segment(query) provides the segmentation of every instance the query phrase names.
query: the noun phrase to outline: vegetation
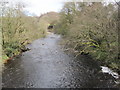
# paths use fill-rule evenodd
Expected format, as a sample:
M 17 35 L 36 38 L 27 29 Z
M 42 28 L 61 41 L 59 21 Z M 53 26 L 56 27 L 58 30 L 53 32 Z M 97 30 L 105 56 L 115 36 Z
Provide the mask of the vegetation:
M 20 3 L 15 6 L 2 8 L 2 11 L 0 19 L 2 22 L 1 28 L 1 32 L 0 37 L 2 37 L 2 53 L 3 51 L 2 59 L 5 60 L 18 54 L 25 50 L 25 45 L 38 38 L 43 37 L 46 35 L 47 30 L 48 26 L 55 26 L 54 31 L 55 33 L 62 34 L 66 43 L 66 46 L 70 48 L 75 51 L 76 55 L 76 57 L 81 54 L 87 54 L 91 55 L 94 59 L 100 61 L 104 65 L 106 65 L 114 69 L 119 69 L 120 67 L 120 54 L 118 50 L 119 45 L 118 44 L 118 29 L 119 31 L 118 25 L 120 22 L 118 15 L 117 5 L 113 4 L 107 4 L 109 5 L 99 2 L 88 3 L 82 2 L 66 2 L 64 6 L 60 13 L 60 17 L 59 19 L 59 14 L 54 12 L 47 13 L 38 17 L 33 17 L 25 15 L 23 11 L 24 5 Z
M 40 19 L 39 20 L 39 24 L 41 28 L 42 26 L 42 29 L 47 31 L 47 30 L 50 25 L 54 25 L 59 19 L 59 13 L 53 12 L 49 12 L 45 14 L 44 14 L 39 17 Z M 51 30 L 52 30 L 52 29 L 51 28 Z
M 9 3 L 5 3 L 1 9 L 2 12 L 0 16 L 1 16 L 0 19 L 2 21 L 1 26 L 1 33 L 2 33 L 0 37 L 2 37 L 2 47 L 3 49 L 0 48 L 1 49 L 3 53 L 2 54 L 2 58 L 3 62 L 5 62 L 10 58 L 21 53 L 22 52 L 28 50 L 25 47 L 26 44 L 30 43 L 34 40 L 43 37 L 45 37 L 47 33 L 47 30 L 48 26 L 52 24 L 57 21 L 59 17 L 57 12 L 51 12 L 41 15 L 40 17 L 34 16 L 28 16 L 24 13 L 23 8 L 25 7 L 24 3 L 19 3 L 15 5 L 11 6 L 9 6 Z
M 91 55 L 94 59 L 100 61 L 102 65 L 107 65 L 107 66 L 116 70 L 119 70 L 120 68 L 120 54 L 118 50 L 118 24 L 120 21 L 118 17 L 117 6 L 118 5 L 112 4 L 108 4 L 108 5 L 104 3 L 98 2 L 89 3 L 85 2 L 75 2 L 77 3 L 71 2 L 67 2 L 64 6 L 60 13 L 60 19 L 56 26 L 55 27 L 54 31 L 59 34 L 62 34 L 66 43 L 67 46 L 76 52 L 76 57 L 81 54 L 87 54 Z
M 2 41 L 3 41 L 2 44 L 3 50 L 2 48 L 3 56 L 2 54 L 2 59 L 5 60 L 9 58 L 19 54 L 23 51 L 25 50 L 25 45 L 38 38 L 42 37 L 46 35 L 46 31 L 40 27 L 38 19 L 38 17 L 34 17 L 28 16 L 24 14 L 23 9 L 24 5 L 19 3 L 20 4 L 18 4 L 14 7 L 10 7 L 6 8 L 8 7 L 3 8 L 4 12 L 3 10 L 1 17 L 0 18 L 2 21 L 2 38 L 3 36 Z

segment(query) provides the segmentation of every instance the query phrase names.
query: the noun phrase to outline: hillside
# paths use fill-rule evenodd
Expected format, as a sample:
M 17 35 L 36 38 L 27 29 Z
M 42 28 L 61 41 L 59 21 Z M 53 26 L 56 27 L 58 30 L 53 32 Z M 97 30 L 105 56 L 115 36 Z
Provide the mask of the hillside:
M 46 31 L 47 31 L 48 26 L 52 24 L 52 25 L 56 23 L 59 19 L 59 13 L 55 12 L 49 12 L 45 14 L 44 14 L 39 17 L 38 16 L 39 20 L 38 21 L 41 28 L 42 29 Z

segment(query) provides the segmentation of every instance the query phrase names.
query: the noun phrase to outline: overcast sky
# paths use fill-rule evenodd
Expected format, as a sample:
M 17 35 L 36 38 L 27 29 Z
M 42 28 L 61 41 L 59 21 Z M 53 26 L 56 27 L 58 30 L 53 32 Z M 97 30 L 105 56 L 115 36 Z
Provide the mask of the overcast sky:
M 56 11 L 56 12 L 60 11 L 60 9 L 62 8 L 63 4 L 63 1 L 65 0 L 26 0 L 27 4 L 27 7 L 24 9 L 30 12 L 31 13 L 33 13 L 37 15 L 38 17 L 42 12 L 42 14 L 48 12 L 52 11 Z
M 62 9 L 63 3 L 63 2 L 72 1 L 83 1 L 81 0 L 25 0 L 29 5 L 24 9 L 30 12 L 31 13 L 35 13 L 38 17 L 41 13 L 45 13 L 51 11 L 56 11 L 56 12 L 60 11 L 61 7 Z M 86 1 L 102 1 L 100 0 L 83 0 Z M 107 0 L 105 1 L 113 2 L 114 0 Z M 119 0 L 116 0 L 117 1 Z
M 52 11 L 59 12 L 63 5 L 63 2 L 70 1 L 82 1 L 80 0 L 1 0 L 4 1 L 9 1 L 13 3 L 17 2 L 21 2 L 21 1 L 25 2 L 26 6 L 24 10 L 25 10 L 26 14 L 30 15 L 33 14 L 39 16 L 44 13 Z M 84 0 L 87 1 L 101 1 L 99 0 Z M 107 0 L 106 1 L 112 2 L 115 0 Z M 120 0 L 116 0 L 116 1 L 120 1 Z

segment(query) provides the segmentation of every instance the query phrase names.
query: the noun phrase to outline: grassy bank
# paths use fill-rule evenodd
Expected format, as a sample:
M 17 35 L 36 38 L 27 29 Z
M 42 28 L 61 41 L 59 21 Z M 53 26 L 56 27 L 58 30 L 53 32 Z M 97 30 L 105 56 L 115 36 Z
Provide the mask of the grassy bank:
M 76 3 L 72 2 L 66 2 L 64 6 L 60 13 L 61 17 L 60 20 L 55 27 L 55 29 L 54 31 L 59 34 L 62 34 L 66 43 L 66 46 L 70 48 L 74 51 L 76 52 L 76 57 L 81 54 L 87 54 L 91 55 L 94 59 L 102 63 L 100 64 L 111 68 L 119 71 L 120 69 L 120 54 L 118 50 L 118 24 L 120 21 L 118 17 L 118 8 L 116 4 L 110 4 L 106 5 L 102 3 L 98 2 L 94 3 L 84 3 L 80 2 Z

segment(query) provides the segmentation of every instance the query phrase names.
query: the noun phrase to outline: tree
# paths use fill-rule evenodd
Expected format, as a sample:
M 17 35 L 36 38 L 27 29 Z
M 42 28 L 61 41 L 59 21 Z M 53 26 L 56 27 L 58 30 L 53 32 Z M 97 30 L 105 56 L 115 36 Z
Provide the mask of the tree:
M 117 10 L 115 4 L 111 4 L 111 3 L 107 5 L 103 5 L 103 3 L 99 2 L 95 2 L 93 3 L 77 3 L 77 8 L 71 3 L 69 3 L 65 4 L 61 12 L 61 16 L 60 21 L 57 26 L 60 26 L 55 30 L 59 30 L 56 32 L 59 32 L 67 37 L 69 44 L 76 52 L 77 49 L 78 53 L 76 56 L 77 56 L 84 53 L 85 54 L 90 54 L 94 59 L 99 60 L 105 63 L 110 67 L 118 69 L 120 64 L 120 60 L 118 60 L 118 53 L 119 55 L 118 48 L 118 29 L 117 25 L 119 22 L 119 18 L 117 12 Z M 66 32 L 67 32 L 67 34 L 63 34 Z M 75 9 L 75 13 L 74 11 Z

